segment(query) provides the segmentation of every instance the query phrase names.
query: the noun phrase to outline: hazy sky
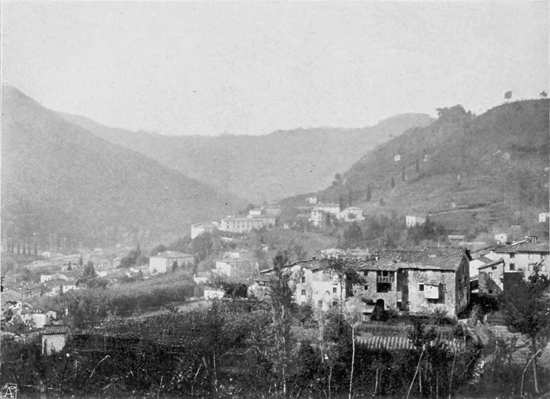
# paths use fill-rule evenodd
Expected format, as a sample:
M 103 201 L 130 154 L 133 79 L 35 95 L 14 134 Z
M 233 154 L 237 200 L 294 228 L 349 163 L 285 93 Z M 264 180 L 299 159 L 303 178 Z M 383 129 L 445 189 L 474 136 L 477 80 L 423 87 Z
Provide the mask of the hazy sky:
M 397 113 L 412 112 L 434 113 L 434 108 L 460 103 L 477 113 L 502 102 L 504 90 L 512 90 L 515 98 L 532 98 L 548 86 L 548 7 L 546 1 L 527 3 L 474 2 L 454 3 L 443 2 L 295 3 L 116 3 L 4 2 L 2 9 L 2 62 L 4 82 L 14 85 L 49 108 L 85 115 L 108 125 L 155 131 L 168 134 L 263 134 L 279 129 L 319 126 L 365 126 Z

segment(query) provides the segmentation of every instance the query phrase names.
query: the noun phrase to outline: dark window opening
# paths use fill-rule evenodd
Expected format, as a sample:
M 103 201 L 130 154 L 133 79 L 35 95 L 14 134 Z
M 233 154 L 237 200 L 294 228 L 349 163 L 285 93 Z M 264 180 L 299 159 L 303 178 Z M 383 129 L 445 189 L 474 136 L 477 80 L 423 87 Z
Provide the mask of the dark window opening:
M 513 271 L 515 270 L 515 265 L 514 263 L 510 263 L 509 268 L 512 272 Z
M 424 291 L 424 284 L 419 284 L 419 291 Z
M 393 284 L 389 283 L 388 283 L 381 282 L 377 283 L 377 292 L 387 292 L 391 291 L 392 285 Z

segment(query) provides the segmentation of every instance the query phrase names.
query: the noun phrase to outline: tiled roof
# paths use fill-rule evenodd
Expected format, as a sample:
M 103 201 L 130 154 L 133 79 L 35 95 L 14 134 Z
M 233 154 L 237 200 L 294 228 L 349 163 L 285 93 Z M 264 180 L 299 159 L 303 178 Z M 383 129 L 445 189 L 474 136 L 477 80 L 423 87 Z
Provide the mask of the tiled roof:
M 524 241 L 519 243 L 505 246 L 494 249 L 496 253 L 545 253 L 549 255 L 550 251 L 549 242 L 534 243 Z
M 375 270 L 388 270 L 409 269 L 432 270 L 446 270 L 455 271 L 459 266 L 463 256 L 466 256 L 466 252 L 462 249 L 446 248 L 433 248 L 435 249 L 413 250 L 396 250 L 384 251 L 372 260 L 364 261 L 360 269 Z
M 396 271 L 400 269 L 433 270 L 440 270 L 457 271 L 463 257 L 468 256 L 465 250 L 453 248 L 433 248 L 435 249 L 412 250 L 386 250 L 368 257 L 364 257 L 356 258 L 352 257 L 339 259 L 358 270 L 369 270 Z M 298 265 L 313 271 L 330 267 L 333 260 L 329 259 L 312 259 L 302 261 L 292 265 L 294 266 Z M 260 271 L 263 274 L 273 272 L 272 268 Z
M 69 333 L 69 329 L 67 326 L 61 325 L 48 325 L 50 326 L 45 326 L 42 332 L 43 335 L 66 334 Z

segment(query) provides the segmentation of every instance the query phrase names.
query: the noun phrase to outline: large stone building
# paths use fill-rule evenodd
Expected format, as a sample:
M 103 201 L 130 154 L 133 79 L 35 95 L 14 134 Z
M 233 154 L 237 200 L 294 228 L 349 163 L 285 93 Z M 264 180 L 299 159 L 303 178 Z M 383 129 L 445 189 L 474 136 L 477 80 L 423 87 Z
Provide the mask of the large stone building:
M 247 233 L 255 229 L 260 229 L 264 227 L 270 227 L 275 225 L 276 221 L 276 217 L 265 216 L 253 217 L 255 216 L 241 217 L 237 217 L 229 216 L 222 219 L 219 226 L 219 230 L 222 231 L 236 233 Z
M 405 314 L 428 314 L 438 310 L 444 311 L 449 317 L 455 317 L 467 307 L 470 299 L 469 261 L 472 259 L 467 251 L 454 249 L 434 249 L 413 251 L 388 251 L 371 256 L 344 260 L 359 276 L 360 282 L 349 283 L 341 272 L 335 270 L 331 259 L 314 260 L 298 264 L 288 270 L 292 275 L 295 301 L 300 304 L 308 303 L 317 309 L 326 310 L 334 306 L 338 306 L 350 296 L 360 296 L 366 304 L 365 313 L 370 313 L 376 304 Z

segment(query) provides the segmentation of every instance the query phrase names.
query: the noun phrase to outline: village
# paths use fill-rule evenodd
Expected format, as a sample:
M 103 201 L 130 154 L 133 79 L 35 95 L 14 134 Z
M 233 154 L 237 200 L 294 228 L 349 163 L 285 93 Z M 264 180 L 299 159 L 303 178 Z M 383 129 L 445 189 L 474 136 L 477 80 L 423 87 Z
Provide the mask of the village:
M 77 297 L 79 291 L 98 291 L 144 283 L 154 287 L 155 281 L 179 281 L 186 284 L 187 291 L 180 301 L 173 301 L 131 313 L 129 317 L 149 317 L 173 311 L 185 313 L 190 308 L 211 306 L 212 301 L 257 301 L 270 303 L 272 283 L 278 272 L 286 275 L 295 305 L 309 307 L 314 314 L 345 313 L 347 303 L 353 298 L 358 304 L 357 312 L 363 325 L 356 338 L 360 344 L 394 350 L 396 345 L 407 345 L 407 324 L 411 317 L 437 317 L 452 325 L 458 322 L 467 325 L 473 309 L 478 309 L 480 298 L 496 298 L 514 290 L 520 280 L 527 281 L 534 273 L 550 276 L 549 248 L 547 239 L 531 235 L 510 239 L 506 232 L 495 233 L 492 242 L 467 242 L 464 235 L 454 234 L 438 237 L 437 244 L 399 248 L 338 246 L 323 248 L 311 253 L 299 246 L 278 268 L 266 259 L 287 248 L 276 248 L 264 239 L 255 247 L 250 244 L 250 236 L 275 231 L 284 236 L 303 227 L 303 215 L 306 210 L 308 228 L 319 234 L 326 225 L 337 225 L 348 231 L 367 219 L 361 208 L 351 206 L 342 208 L 338 204 L 321 202 L 309 196 L 293 220 L 280 221 L 281 207 L 275 204 L 249 208 L 246 215 L 225 217 L 218 221 L 190 225 L 187 249 L 196 248 L 195 253 L 187 253 L 160 245 L 146 255 L 138 248 L 118 246 L 109 250 L 100 248 L 73 254 L 43 252 L 25 267 L 25 273 L 9 272 L 3 276 L 2 309 L 2 332 L 4 339 L 25 340 L 38 335 L 41 339 L 42 355 L 46 356 L 63 351 L 72 334 L 80 334 L 94 326 L 76 326 L 70 308 L 61 309 L 55 301 L 45 301 L 40 298 Z M 484 313 L 478 322 L 497 333 L 505 328 L 498 308 Z M 401 221 L 403 230 L 420 229 L 429 222 L 429 216 L 407 215 Z M 550 215 L 546 212 L 539 215 L 538 223 L 546 226 Z M 192 244 L 208 240 L 206 254 L 200 245 Z M 16 247 L 7 245 L 7 250 L 18 256 Z M 40 307 L 40 303 L 57 304 L 50 308 Z M 216 249 L 212 245 L 213 236 L 218 244 Z M 103 320 L 97 320 L 96 327 L 102 324 Z

